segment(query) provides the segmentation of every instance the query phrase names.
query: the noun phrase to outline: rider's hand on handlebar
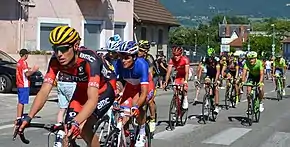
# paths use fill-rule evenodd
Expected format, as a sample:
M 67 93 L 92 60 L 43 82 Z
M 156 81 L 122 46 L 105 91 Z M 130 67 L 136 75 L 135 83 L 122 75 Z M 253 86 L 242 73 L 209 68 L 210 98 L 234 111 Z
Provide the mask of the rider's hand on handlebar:
M 77 121 L 73 120 L 69 122 L 65 125 L 65 131 L 68 137 L 72 137 L 72 139 L 74 139 L 78 136 L 80 135 L 80 130 L 79 125 L 80 125 Z
M 19 132 L 23 132 L 24 129 L 26 129 L 24 128 L 28 126 L 32 118 L 27 115 L 23 117 L 22 120 L 21 126 L 19 128 Z
M 162 87 L 164 90 L 167 86 L 167 82 L 164 82 L 162 86 Z

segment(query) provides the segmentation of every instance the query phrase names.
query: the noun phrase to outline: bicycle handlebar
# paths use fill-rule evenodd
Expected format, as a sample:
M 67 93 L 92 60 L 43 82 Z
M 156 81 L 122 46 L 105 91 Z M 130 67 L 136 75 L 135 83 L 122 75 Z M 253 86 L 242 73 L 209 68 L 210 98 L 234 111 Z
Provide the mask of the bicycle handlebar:
M 61 125 L 51 124 L 35 123 L 31 123 L 25 128 L 42 128 L 52 133 L 54 133 L 60 130 L 63 130 L 64 132 L 64 126 L 62 123 Z M 13 140 L 14 142 L 17 136 L 17 134 L 18 134 L 21 140 L 24 144 L 28 144 L 31 142 L 25 138 L 24 131 L 20 132 L 19 129 L 20 125 L 16 127 L 13 134 Z
M 167 88 L 170 87 L 177 87 L 178 89 L 179 86 L 183 88 L 182 89 L 184 88 L 185 84 L 179 84 L 181 85 L 175 84 L 171 84 L 167 85 L 164 89 L 164 91 L 167 91 Z

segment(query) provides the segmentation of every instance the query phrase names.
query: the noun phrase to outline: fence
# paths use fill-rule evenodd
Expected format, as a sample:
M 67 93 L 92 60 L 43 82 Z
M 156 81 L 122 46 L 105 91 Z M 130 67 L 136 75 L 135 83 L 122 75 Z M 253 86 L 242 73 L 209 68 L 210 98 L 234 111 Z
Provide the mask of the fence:
M 207 51 L 207 47 L 205 46 L 197 46 L 196 49 L 196 53 L 195 50 L 195 46 L 190 46 L 184 45 L 182 46 L 184 50 L 184 55 L 186 55 L 189 59 L 191 63 L 196 63 L 200 61 L 201 57 L 205 56 Z M 169 58 L 172 57 L 172 45 L 170 45 L 168 46 L 167 55 L 167 59 L 171 59 Z

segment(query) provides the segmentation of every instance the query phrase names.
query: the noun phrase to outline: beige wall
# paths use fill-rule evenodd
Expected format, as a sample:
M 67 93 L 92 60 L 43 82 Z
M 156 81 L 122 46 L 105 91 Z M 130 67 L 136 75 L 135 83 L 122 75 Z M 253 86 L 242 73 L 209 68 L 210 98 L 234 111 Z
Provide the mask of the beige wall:
M 160 47 L 161 45 L 161 49 L 158 49 L 158 51 L 163 51 L 163 52 L 166 57 L 167 53 L 167 49 L 169 41 L 169 36 L 168 26 L 162 25 L 157 25 L 143 24 L 141 25 L 137 25 L 135 30 L 134 31 L 136 34 L 137 40 L 140 40 L 141 38 L 141 29 L 142 27 L 146 27 L 146 39 L 150 41 L 151 42 L 155 42 L 156 44 L 155 46 L 151 46 L 150 53 L 151 54 L 155 57 L 157 53 L 158 37 L 158 32 L 160 29 L 163 30 L 163 37 L 162 44 L 159 44 Z
M 113 34 L 113 23 L 112 18 L 116 21 L 125 22 L 126 24 L 124 35 L 124 39 L 132 39 L 133 35 L 133 0 L 129 2 L 122 2 L 115 0 L 108 1 L 106 0 L 34 0 L 36 6 L 29 8 L 28 17 L 27 21 L 18 22 L 20 11 L 19 12 L 20 7 L 17 1 L 8 0 L 4 0 L 6 5 L 0 5 L 0 33 L 6 35 L 1 37 L 0 44 L 0 49 L 6 52 L 11 53 L 15 53 L 21 48 L 27 48 L 31 50 L 39 50 L 39 40 L 40 24 L 41 22 L 60 23 L 67 23 L 71 26 L 75 28 L 80 32 L 81 36 L 83 35 L 83 24 L 88 20 L 98 21 L 102 21 L 102 29 L 100 43 L 101 41 L 101 47 L 104 47 L 106 39 Z M 114 7 L 114 15 L 111 17 L 109 9 L 112 9 L 109 7 Z

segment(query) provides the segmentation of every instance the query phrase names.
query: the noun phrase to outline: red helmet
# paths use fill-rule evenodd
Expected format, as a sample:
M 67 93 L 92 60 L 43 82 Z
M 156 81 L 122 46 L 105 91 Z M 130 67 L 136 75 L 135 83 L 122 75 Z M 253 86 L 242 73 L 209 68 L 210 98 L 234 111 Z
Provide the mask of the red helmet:
M 183 48 L 181 47 L 173 47 L 172 50 L 172 54 L 175 55 L 181 55 L 183 51 Z

